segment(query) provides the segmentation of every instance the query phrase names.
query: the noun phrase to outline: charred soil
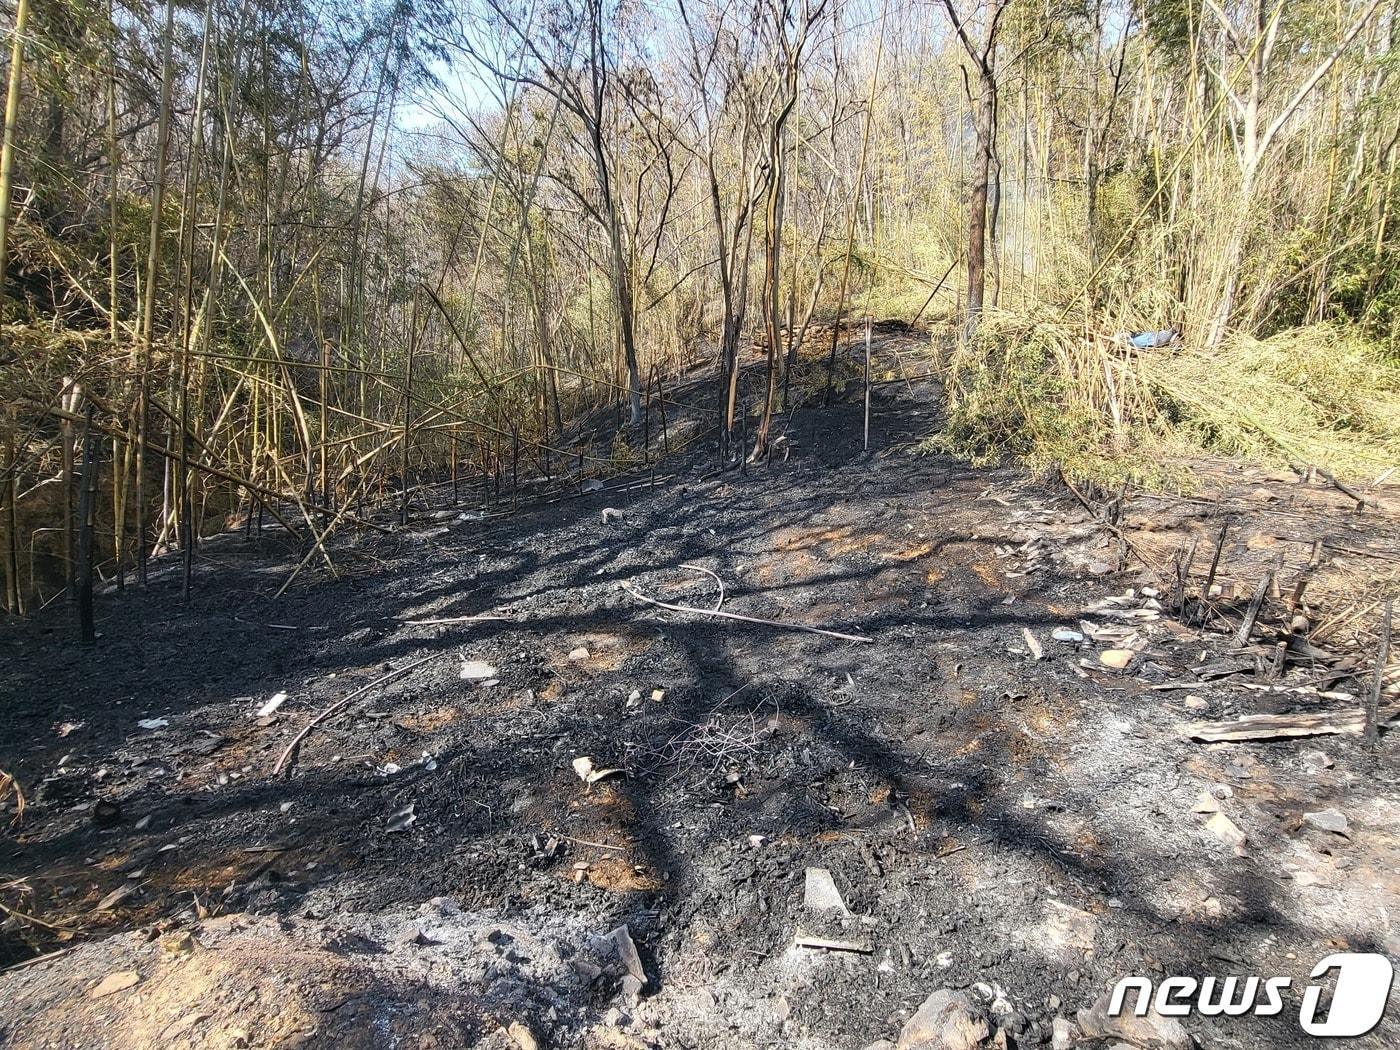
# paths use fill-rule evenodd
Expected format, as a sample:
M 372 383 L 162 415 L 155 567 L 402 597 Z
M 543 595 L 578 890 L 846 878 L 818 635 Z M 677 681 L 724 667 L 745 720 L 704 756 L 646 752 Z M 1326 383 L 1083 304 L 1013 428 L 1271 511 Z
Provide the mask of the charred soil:
M 533 494 L 484 514 L 424 505 L 417 525 L 339 538 L 331 551 L 338 573 L 308 571 L 277 601 L 270 597 L 302 555 L 272 534 L 222 537 L 205 548 L 193 598 L 182 604 L 175 567 L 101 601 L 98 646 L 80 648 L 62 608 L 4 630 L 1 764 L 28 790 L 28 810 L 0 843 L 0 901 L 7 909 L 0 989 L 0 1041 L 12 1046 L 381 1046 L 856 1047 L 891 1039 L 935 989 L 963 990 L 989 1020 L 988 1045 L 1037 1046 L 1126 974 L 1292 976 L 1290 1006 L 1277 1018 L 1186 1017 L 1202 1046 L 1303 1046 L 1296 1005 L 1314 962 L 1331 952 L 1400 949 L 1400 803 L 1393 740 L 1372 749 L 1356 735 L 1206 745 L 1189 739 L 1190 723 L 1267 712 L 1359 707 L 1372 674 L 1364 641 L 1376 609 L 1348 605 L 1348 575 L 1393 574 L 1400 536 L 1385 493 L 1362 513 L 1326 483 L 1200 463 L 1201 492 L 1191 500 L 1130 499 L 1118 515 L 1014 469 L 984 469 L 912 450 L 938 424 L 938 387 L 925 378 L 878 386 L 866 452 L 859 388 L 788 418 L 772 462 L 718 472 L 704 420 L 675 405 L 668 425 L 692 444 L 592 492 Z M 1215 594 L 1177 606 L 1170 569 L 1194 537 L 1197 586 L 1223 522 L 1230 522 Z M 1277 645 L 1302 613 L 1334 635 L 1274 669 Z M 655 607 L 628 593 L 707 610 L 718 606 L 725 613 L 860 636 L 866 642 Z M 826 868 L 851 914 L 804 907 L 806 871 Z M 1261 571 L 1279 580 L 1248 645 L 1233 638 Z M 279 776 L 276 760 L 315 713 L 369 686 L 310 733 Z M 1244 837 L 1238 848 L 1207 827 L 1205 791 Z M 641 988 L 611 932 L 625 926 L 639 953 Z M 1303 816 L 1333 808 L 1348 818 L 1344 835 Z M 914 341 L 881 333 L 884 366 Z M 1400 1029 L 1385 1019 L 1370 1045 L 1396 1046 Z M 1306 570 L 1318 579 L 1291 609 L 1293 579 Z M 861 950 L 799 947 L 799 932 Z M 93 818 L 99 799 L 117 806 L 101 826 Z

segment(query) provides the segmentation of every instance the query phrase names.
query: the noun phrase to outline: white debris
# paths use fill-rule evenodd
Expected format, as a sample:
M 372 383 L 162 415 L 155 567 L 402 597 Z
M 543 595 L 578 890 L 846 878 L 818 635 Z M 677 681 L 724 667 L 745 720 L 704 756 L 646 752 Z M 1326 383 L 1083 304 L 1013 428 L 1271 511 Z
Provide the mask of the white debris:
M 272 715 L 285 702 L 288 697 L 286 692 L 277 692 L 272 697 L 259 707 L 256 713 L 256 717 L 263 718 Z
M 495 678 L 498 670 L 493 666 L 483 661 L 470 661 L 464 660 L 460 669 L 460 679 L 467 681 L 483 682 Z
M 824 868 L 808 867 L 805 873 L 804 905 L 807 910 L 817 912 L 836 910 L 849 917 L 851 913 L 835 885 L 830 871 Z
M 591 785 L 609 776 L 623 774 L 623 770 L 619 768 L 611 768 L 599 769 L 595 767 L 591 758 L 586 756 L 574 758 L 571 764 L 577 775 L 586 783 Z

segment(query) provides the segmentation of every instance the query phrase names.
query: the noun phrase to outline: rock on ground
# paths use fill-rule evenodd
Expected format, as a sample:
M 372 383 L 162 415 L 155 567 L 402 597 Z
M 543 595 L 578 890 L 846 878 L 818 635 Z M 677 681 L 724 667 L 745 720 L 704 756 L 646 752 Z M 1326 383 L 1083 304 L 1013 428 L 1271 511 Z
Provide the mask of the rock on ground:
M 972 1050 L 990 1037 L 991 1029 L 982 1008 L 963 993 L 943 989 L 931 994 L 901 1031 L 896 1050 Z

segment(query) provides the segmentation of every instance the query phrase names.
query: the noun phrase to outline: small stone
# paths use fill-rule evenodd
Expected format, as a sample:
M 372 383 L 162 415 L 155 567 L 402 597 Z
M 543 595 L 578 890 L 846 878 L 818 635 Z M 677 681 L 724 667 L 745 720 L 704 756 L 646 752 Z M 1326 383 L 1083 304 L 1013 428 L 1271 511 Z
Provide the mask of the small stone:
M 160 938 L 160 946 L 163 953 L 171 957 L 181 957 L 191 954 L 197 945 L 190 931 L 180 931 L 175 933 L 168 934 Z
M 1203 698 L 1197 695 L 1191 694 L 1184 697 L 1184 704 L 1187 709 L 1194 711 L 1204 711 L 1209 707 L 1208 702 Z
M 519 1050 L 539 1050 L 539 1042 L 529 1027 L 519 1021 L 512 1021 L 506 1030 L 507 1034 L 515 1043 Z
M 489 680 L 497 676 L 497 668 L 483 661 L 463 661 L 460 670 L 460 676 L 461 680 L 481 682 Z
M 1208 789 L 1200 793 L 1192 811 L 1199 814 L 1212 814 L 1220 812 L 1220 803 Z
M 650 697 L 652 701 L 659 702 L 663 700 L 666 695 L 664 689 L 656 688 L 651 691 Z
M 1303 753 L 1301 757 L 1304 764 L 1311 772 L 1319 772 L 1333 767 L 1334 762 L 1326 753 L 1320 750 L 1311 750 Z
M 1303 817 L 1303 822 L 1312 827 L 1346 837 L 1350 837 L 1349 828 L 1349 823 L 1345 815 L 1335 808 L 1329 808 L 1321 811 L 1305 813 Z
M 1050 900 L 1045 902 L 1046 920 L 1043 928 L 1045 943 L 1062 956 L 1094 949 L 1098 920 L 1090 913 L 1057 900 Z
M 808 911 L 819 912 L 836 910 L 846 916 L 852 915 L 840 893 L 829 870 L 824 868 L 808 867 L 805 873 L 804 906 Z
M 1107 1012 L 1112 992 L 1106 990 L 1090 1008 L 1078 1011 L 1076 1019 L 1083 1038 L 1129 1040 L 1134 1046 L 1159 1050 L 1189 1050 L 1192 1038 L 1178 1019 L 1158 1014 L 1153 1006 L 1141 1017 L 1125 1009 L 1118 1017 L 1109 1017 Z
M 1122 649 L 1111 649 L 1100 652 L 1099 661 L 1106 666 L 1121 670 L 1126 668 L 1132 661 L 1135 655 L 1132 650 Z
M 972 1050 L 991 1036 L 991 1028 L 982 1009 L 963 993 L 942 989 L 931 994 L 902 1028 L 897 1046 L 899 1050 Z
M 1078 1037 L 1077 1029 L 1070 1021 L 1062 1017 L 1055 1017 L 1052 1022 L 1052 1033 L 1051 1044 L 1052 1050 L 1069 1050 L 1075 1043 Z
M 1207 831 L 1220 841 L 1238 851 L 1242 849 L 1246 841 L 1246 836 L 1238 826 L 1223 813 L 1215 812 L 1206 822 L 1205 827 Z
M 110 973 L 88 991 L 88 997 L 92 999 L 98 999 L 132 987 L 140 981 L 140 975 L 133 970 Z
M 581 662 L 589 659 L 591 655 L 589 649 L 583 646 L 579 646 L 570 651 L 567 658 L 571 662 Z

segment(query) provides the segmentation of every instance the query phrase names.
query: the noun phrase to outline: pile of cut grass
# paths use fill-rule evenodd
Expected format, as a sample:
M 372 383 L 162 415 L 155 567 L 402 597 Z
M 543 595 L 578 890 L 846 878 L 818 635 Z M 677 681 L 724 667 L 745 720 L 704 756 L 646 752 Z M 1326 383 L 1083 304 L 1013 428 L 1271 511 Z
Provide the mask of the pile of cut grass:
M 1346 478 L 1368 482 L 1400 462 L 1400 365 L 1381 348 L 1352 327 L 1317 325 L 1283 332 L 1264 339 L 1236 335 L 1214 350 L 1186 349 L 1158 355 L 1144 354 L 1140 364 L 1162 413 L 1188 441 L 1204 449 L 1271 463 L 1316 464 Z
M 1199 453 L 1230 455 L 1270 464 L 1314 464 L 1356 481 L 1369 482 L 1400 461 L 1400 364 L 1354 329 L 1323 324 L 1259 339 L 1238 334 L 1214 349 L 1168 348 L 1141 351 L 1047 313 L 987 313 L 973 340 L 953 350 L 947 364 L 948 416 L 946 428 L 924 446 L 954 452 L 980 464 L 1015 460 L 1042 474 L 1058 470 L 1071 479 L 1110 488 L 1126 483 L 1150 487 L 1190 488 L 1189 474 L 1178 465 L 1182 458 Z
M 1020 462 L 1038 473 L 1061 472 L 1069 478 L 1110 487 L 1126 482 L 1155 487 L 1171 484 L 1171 456 L 1143 457 L 1142 447 L 1164 448 L 1169 439 L 1137 369 L 1126 367 L 1122 348 L 1057 318 L 1051 310 L 1031 313 L 985 312 L 973 339 L 955 348 L 949 357 L 945 376 L 948 404 L 946 427 L 924 446 L 961 455 L 980 465 L 1008 461 Z

